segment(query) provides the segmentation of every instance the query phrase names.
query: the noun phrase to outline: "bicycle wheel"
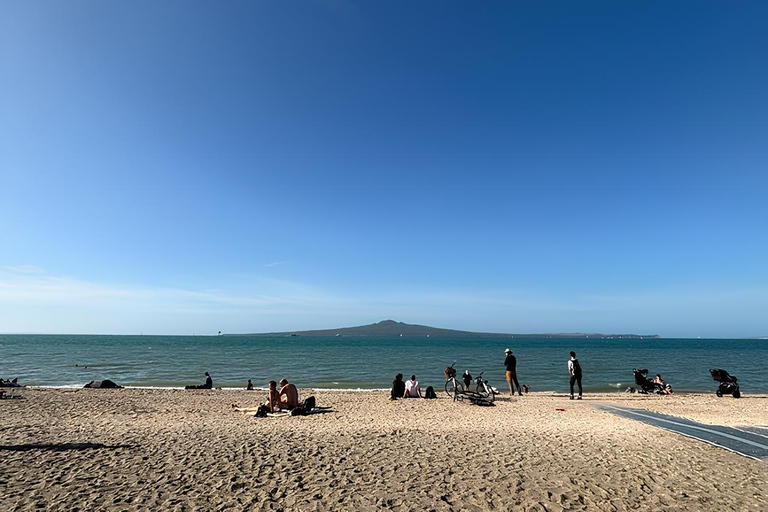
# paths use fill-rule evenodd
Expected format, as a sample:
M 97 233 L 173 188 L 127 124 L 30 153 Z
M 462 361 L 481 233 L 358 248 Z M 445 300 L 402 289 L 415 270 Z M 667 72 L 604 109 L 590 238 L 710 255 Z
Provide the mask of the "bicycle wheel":
M 451 397 L 455 399 L 457 394 L 463 392 L 462 386 L 459 382 L 454 379 L 451 379 L 446 382 L 445 388 L 445 392 Z
M 483 397 L 489 399 L 490 401 L 494 401 L 495 395 L 492 389 L 489 384 L 485 383 L 480 383 L 477 387 L 476 392 Z

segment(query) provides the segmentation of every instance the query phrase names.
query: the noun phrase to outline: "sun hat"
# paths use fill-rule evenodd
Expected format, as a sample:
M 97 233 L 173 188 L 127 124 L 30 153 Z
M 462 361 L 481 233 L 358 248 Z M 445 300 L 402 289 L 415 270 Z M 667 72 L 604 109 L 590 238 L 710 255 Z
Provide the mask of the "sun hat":
M 505 353 L 512 353 L 512 350 L 508 348 L 505 350 Z

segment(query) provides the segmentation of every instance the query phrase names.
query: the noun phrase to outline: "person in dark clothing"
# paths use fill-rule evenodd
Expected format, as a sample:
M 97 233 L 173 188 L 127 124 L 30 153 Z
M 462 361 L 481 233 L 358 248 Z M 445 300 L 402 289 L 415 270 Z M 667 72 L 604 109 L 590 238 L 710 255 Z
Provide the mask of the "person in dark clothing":
M 205 378 L 206 376 L 205 384 L 201 385 L 194 385 L 186 386 L 185 389 L 211 389 L 213 388 L 212 379 L 209 373 L 205 371 Z
M 570 351 L 570 358 L 568 362 L 568 367 L 570 378 L 570 399 L 574 400 L 574 383 L 577 383 L 578 387 L 578 400 L 582 400 L 582 369 L 574 351 Z
M 519 396 L 522 396 L 522 389 L 518 381 L 516 373 L 516 359 L 511 349 L 506 349 L 505 353 L 506 355 L 504 363 L 506 367 L 506 377 L 510 391 L 510 396 L 514 396 L 515 386 L 517 388 Z
M 465 370 L 464 374 L 462 379 L 464 384 L 464 389 L 465 391 L 469 391 L 472 380 L 472 377 L 468 370 Z
M 405 384 L 403 380 L 403 375 L 399 372 L 392 384 L 391 396 L 390 399 L 393 400 L 403 397 L 405 390 Z

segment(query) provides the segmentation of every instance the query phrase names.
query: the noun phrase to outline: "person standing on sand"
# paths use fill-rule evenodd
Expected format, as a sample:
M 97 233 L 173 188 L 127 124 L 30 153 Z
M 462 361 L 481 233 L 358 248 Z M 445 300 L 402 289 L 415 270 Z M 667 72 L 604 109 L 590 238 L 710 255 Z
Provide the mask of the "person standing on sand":
M 582 400 L 582 369 L 574 351 L 570 351 L 570 358 L 568 362 L 568 367 L 570 378 L 570 399 L 574 400 L 574 382 L 576 382 L 578 386 L 578 400 Z
M 281 387 L 279 393 L 279 405 L 281 409 L 285 409 L 292 410 L 298 406 L 298 391 L 295 385 L 289 383 L 286 379 L 282 379 L 279 383 Z
M 510 396 L 514 396 L 515 385 L 517 388 L 519 396 L 522 396 L 522 389 L 518 381 L 516 373 L 516 359 L 512 352 L 512 350 L 508 348 L 505 353 L 506 379 L 508 383 L 510 391 Z

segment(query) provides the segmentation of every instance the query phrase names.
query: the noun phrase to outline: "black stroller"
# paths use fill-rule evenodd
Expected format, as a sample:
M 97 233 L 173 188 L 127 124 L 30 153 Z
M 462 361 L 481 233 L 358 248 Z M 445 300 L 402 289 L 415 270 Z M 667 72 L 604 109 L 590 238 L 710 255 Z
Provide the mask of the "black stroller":
M 740 398 L 740 393 L 739 386 L 737 382 L 737 377 L 730 375 L 726 370 L 720 369 L 709 369 L 710 372 L 714 380 L 720 382 L 719 388 L 716 392 L 717 397 L 721 397 L 725 394 L 730 394 L 735 398 Z
M 633 372 L 636 384 L 639 388 L 629 388 L 627 392 L 646 394 L 657 394 L 664 395 L 666 392 L 663 386 L 652 381 L 647 378 L 648 370 L 646 369 L 633 369 Z

